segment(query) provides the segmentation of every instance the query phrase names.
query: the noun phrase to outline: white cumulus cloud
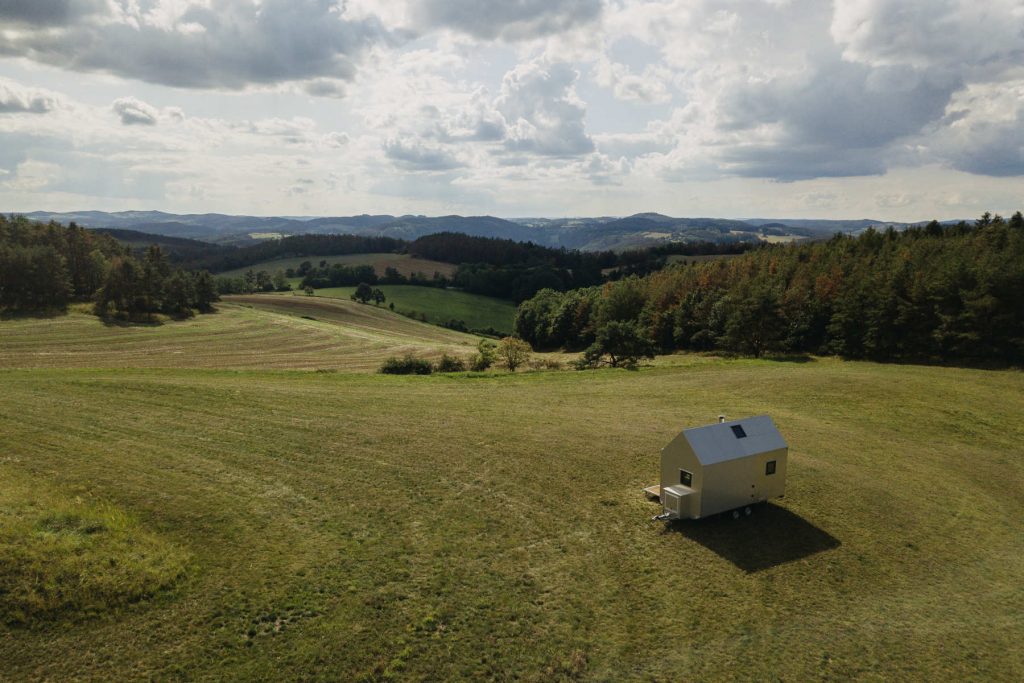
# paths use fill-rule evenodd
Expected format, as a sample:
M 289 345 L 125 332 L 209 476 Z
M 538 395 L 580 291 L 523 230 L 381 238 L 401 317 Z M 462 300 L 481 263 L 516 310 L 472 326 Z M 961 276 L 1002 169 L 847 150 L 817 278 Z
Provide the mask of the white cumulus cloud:
M 115 100 L 112 106 L 113 111 L 120 117 L 121 121 L 124 125 L 146 125 L 151 126 L 156 125 L 159 114 L 157 109 L 143 102 L 132 97 L 126 97 Z
M 505 75 L 496 107 L 506 121 L 509 133 L 506 142 L 509 149 L 553 156 L 574 156 L 588 153 L 594 150 L 594 142 L 586 133 L 584 120 L 586 107 L 573 88 L 580 74 L 570 66 L 563 64 L 548 65 L 533 62 L 519 65 Z
M 182 3 L 161 0 L 145 3 L 96 3 L 47 0 L 40 6 L 22 0 L 0 11 L 0 16 L 23 22 L 18 31 L 0 32 L 0 55 L 15 56 L 74 71 L 96 71 L 175 87 L 241 89 L 250 86 L 326 78 L 352 80 L 361 57 L 368 48 L 391 39 L 375 17 L 356 19 L 345 18 L 340 0 L 312 0 L 304 3 L 287 0 L 211 0 L 204 3 Z M 324 94 L 324 85 L 315 83 L 310 87 Z
M 30 88 L 11 80 L 0 78 L 0 113 L 21 113 L 44 114 L 50 112 L 58 106 L 59 98 L 56 94 L 34 88 Z

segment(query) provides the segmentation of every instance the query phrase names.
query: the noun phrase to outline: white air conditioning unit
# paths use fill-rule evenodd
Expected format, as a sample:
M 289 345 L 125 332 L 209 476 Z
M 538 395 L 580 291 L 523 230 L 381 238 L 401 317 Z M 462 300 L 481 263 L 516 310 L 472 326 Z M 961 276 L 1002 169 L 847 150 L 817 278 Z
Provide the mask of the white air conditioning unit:
M 678 517 L 680 514 L 680 504 L 682 497 L 677 493 L 669 489 L 665 489 L 662 496 L 662 501 L 665 512 L 672 513 L 673 517 Z

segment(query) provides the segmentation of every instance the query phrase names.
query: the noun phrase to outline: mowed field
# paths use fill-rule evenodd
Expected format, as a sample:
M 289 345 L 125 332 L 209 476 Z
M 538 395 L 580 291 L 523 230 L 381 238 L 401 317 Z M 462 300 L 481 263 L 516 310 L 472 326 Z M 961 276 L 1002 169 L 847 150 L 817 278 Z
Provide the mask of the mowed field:
M 427 321 L 437 325 L 453 319 L 463 321 L 469 329 L 492 329 L 511 334 L 516 308 L 511 301 L 450 289 L 404 285 L 380 285 L 380 289 L 387 299 L 386 304 L 394 303 L 397 310 L 404 312 L 413 312 L 424 315 Z M 316 289 L 316 296 L 349 299 L 356 288 L 351 287 Z
M 226 296 L 215 313 L 158 325 L 127 325 L 105 324 L 82 309 L 65 316 L 0 321 L 0 367 L 180 368 L 341 369 L 353 371 L 374 371 L 388 356 L 412 353 L 433 359 L 446 352 L 467 357 L 474 351 L 479 338 L 408 319 L 384 309 L 345 300 L 287 295 Z
M 405 285 L 379 285 L 389 303 L 393 303 L 401 311 L 423 314 L 429 323 L 438 324 L 454 319 L 464 321 L 469 329 L 493 329 L 507 333 L 511 332 L 516 305 L 509 301 L 455 290 Z M 275 272 L 279 269 L 296 268 L 304 261 L 310 261 L 315 266 L 321 261 L 351 265 L 372 265 L 379 276 L 383 276 L 387 267 L 393 267 L 407 277 L 418 272 L 431 278 L 436 271 L 448 277 L 454 274 L 456 265 L 419 258 L 406 254 L 390 254 L 384 253 L 315 257 L 300 257 L 263 262 L 250 267 L 219 273 L 218 276 L 242 276 L 247 270 Z M 356 287 L 337 287 L 315 290 L 318 296 L 348 300 Z M 296 291 L 299 287 L 302 278 L 292 278 L 288 281 Z
M 1024 379 L 1020 373 L 814 360 L 804 364 L 678 356 L 639 370 L 405 377 L 289 370 L 281 359 L 268 370 L 197 367 L 148 368 L 145 353 L 124 354 L 121 370 L 87 355 L 39 369 L 0 369 L 0 674 L 4 679 L 403 680 L 1020 680 L 1024 675 L 1024 421 Z M 658 510 L 639 491 L 657 479 L 659 449 L 683 427 L 711 422 L 720 412 L 735 417 L 769 412 L 791 445 L 787 496 L 738 521 L 715 519 L 666 526 L 649 520 Z M 39 364 L 30 345 L 8 342 L 24 326 L 59 321 L 0 322 L 4 367 L 25 368 Z M 217 314 L 240 325 L 250 315 L 295 317 L 235 304 Z M 35 331 L 38 347 L 62 349 L 57 327 Z M 258 351 L 274 354 L 274 344 L 253 336 Z M 89 328 L 109 344 L 111 329 Z
M 249 267 L 236 269 L 216 274 L 231 277 L 244 275 L 250 269 L 257 272 L 263 270 L 272 274 L 278 270 L 297 269 L 301 263 L 308 261 L 316 268 L 322 260 L 330 264 L 341 264 L 350 266 L 363 265 L 372 265 L 379 276 L 383 277 L 387 267 L 393 267 L 406 277 L 419 272 L 430 278 L 436 272 L 449 277 L 455 272 L 456 266 L 452 264 L 415 257 L 409 254 L 375 253 L 373 254 L 362 254 L 296 257 L 262 262 Z

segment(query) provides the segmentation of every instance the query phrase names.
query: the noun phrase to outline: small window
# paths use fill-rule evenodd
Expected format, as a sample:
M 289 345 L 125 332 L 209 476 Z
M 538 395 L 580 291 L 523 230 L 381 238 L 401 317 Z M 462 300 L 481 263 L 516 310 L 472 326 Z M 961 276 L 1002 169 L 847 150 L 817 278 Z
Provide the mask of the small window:
M 775 474 L 776 470 L 776 462 L 777 461 L 773 460 L 766 463 L 765 474 L 767 475 L 771 475 Z
M 684 470 L 680 470 L 680 484 L 688 487 L 692 487 L 692 473 L 688 471 Z
M 732 425 L 731 428 L 736 438 L 744 438 L 747 436 L 742 426 L 740 425 Z

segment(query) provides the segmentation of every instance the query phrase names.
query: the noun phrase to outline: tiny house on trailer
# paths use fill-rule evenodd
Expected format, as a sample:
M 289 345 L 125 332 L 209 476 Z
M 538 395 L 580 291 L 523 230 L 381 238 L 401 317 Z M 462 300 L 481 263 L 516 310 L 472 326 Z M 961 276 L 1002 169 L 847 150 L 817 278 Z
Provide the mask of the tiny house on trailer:
M 787 466 L 788 446 L 769 416 L 763 415 L 729 422 L 721 415 L 719 423 L 684 430 L 662 449 L 660 486 L 658 492 L 663 509 L 662 519 L 697 519 L 732 510 L 734 518 L 742 511 L 750 515 L 750 505 L 783 496 Z

